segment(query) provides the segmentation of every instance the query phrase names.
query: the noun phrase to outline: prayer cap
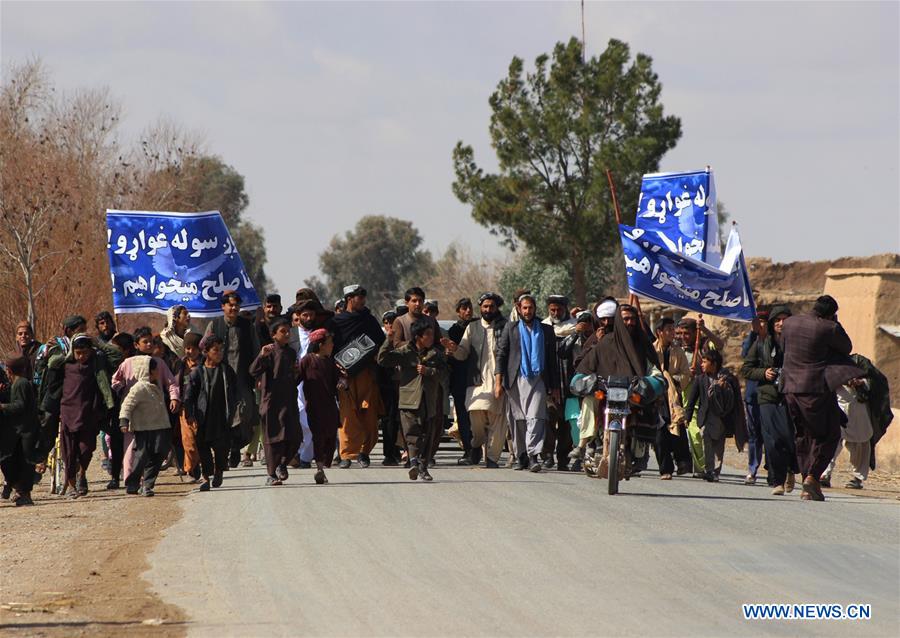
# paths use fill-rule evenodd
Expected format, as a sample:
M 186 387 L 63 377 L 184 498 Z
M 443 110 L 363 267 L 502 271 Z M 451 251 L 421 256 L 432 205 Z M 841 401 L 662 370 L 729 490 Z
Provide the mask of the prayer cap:
M 564 295 L 549 295 L 546 301 L 547 305 L 556 304 L 568 307 L 569 303 L 568 297 Z
M 367 295 L 365 288 L 358 284 L 351 284 L 343 288 L 343 298 L 345 299 L 352 296 L 361 295 Z

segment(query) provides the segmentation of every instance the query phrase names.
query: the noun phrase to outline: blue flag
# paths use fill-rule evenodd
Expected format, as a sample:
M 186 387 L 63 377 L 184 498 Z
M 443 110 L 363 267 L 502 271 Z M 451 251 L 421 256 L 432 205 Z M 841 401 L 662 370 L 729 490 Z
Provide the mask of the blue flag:
M 689 172 L 644 174 L 638 205 L 635 226 L 646 231 L 657 231 L 659 240 L 672 252 L 684 254 L 711 265 L 717 265 L 721 259 L 718 236 L 715 181 L 711 170 Z
M 251 310 L 259 307 L 260 301 L 226 226 L 219 212 L 187 213 L 125 211 L 107 210 L 108 248 L 112 281 L 115 313 L 164 312 L 173 305 L 184 305 L 194 317 L 208 317 L 222 314 L 220 296 L 228 289 L 237 292 L 243 300 L 242 309 Z
M 743 258 L 739 235 L 735 227 L 732 232 L 718 268 L 671 250 L 659 231 L 650 231 L 620 224 L 619 228 L 625 259 L 629 289 L 639 295 L 688 310 L 740 321 L 752 321 L 756 315 L 755 305 Z

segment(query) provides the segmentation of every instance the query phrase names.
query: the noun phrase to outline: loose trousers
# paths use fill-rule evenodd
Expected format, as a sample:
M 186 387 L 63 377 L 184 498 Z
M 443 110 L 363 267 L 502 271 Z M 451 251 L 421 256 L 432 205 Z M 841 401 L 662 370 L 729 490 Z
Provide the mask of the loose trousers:
M 474 410 L 469 412 L 471 431 L 471 449 L 478 449 L 485 445 L 485 458 L 494 462 L 499 463 L 508 428 L 508 421 L 505 412 L 493 412 L 486 410 Z
M 153 489 L 161 467 L 171 451 L 172 443 L 172 432 L 171 427 L 158 430 L 140 431 L 134 432 L 132 470 L 125 478 L 126 488 L 136 489 L 143 482 L 144 490 Z
M 764 447 L 764 441 L 762 433 L 760 410 L 760 406 L 756 403 L 750 403 L 744 402 L 744 409 L 746 421 L 747 433 L 748 475 L 755 478 L 762 462 Z
M 797 472 L 797 464 L 795 446 L 794 431 L 785 404 L 760 404 L 760 421 L 769 474 L 772 478 L 772 485 L 784 485 L 788 473 L 793 474 Z

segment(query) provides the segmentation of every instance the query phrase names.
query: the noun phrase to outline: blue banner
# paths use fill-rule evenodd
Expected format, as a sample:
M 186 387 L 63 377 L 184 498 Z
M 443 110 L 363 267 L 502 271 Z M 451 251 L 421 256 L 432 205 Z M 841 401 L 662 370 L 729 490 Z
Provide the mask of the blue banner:
M 715 267 L 671 250 L 661 236 L 661 232 L 621 225 L 619 229 L 624 253 L 629 287 L 632 292 L 657 301 L 700 313 L 741 321 L 752 321 L 756 315 L 755 305 L 743 258 L 739 236 L 736 229 L 732 230 L 720 267 Z
M 715 183 L 712 171 L 705 170 L 691 172 L 644 174 L 638 205 L 635 226 L 646 231 L 656 231 L 661 242 L 672 252 L 683 254 L 716 266 L 720 260 Z
M 220 296 L 229 289 L 237 292 L 243 300 L 242 309 L 251 310 L 259 307 L 260 301 L 226 226 L 219 212 L 187 213 L 123 211 L 107 210 L 108 247 L 115 313 L 164 312 L 173 305 L 184 305 L 194 317 L 208 317 L 222 314 Z

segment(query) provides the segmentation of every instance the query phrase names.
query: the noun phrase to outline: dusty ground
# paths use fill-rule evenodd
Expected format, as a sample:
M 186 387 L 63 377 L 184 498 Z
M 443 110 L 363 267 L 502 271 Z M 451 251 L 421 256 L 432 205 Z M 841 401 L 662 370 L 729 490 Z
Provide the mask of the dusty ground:
M 148 568 L 146 556 L 159 540 L 163 531 L 180 517 L 179 497 L 194 486 L 181 482 L 171 469 L 161 475 L 153 498 L 126 495 L 123 489 L 112 491 L 104 490 L 108 478 L 101 468 L 96 454 L 89 472 L 91 493 L 74 501 L 50 495 L 45 484 L 37 485 L 33 494 L 36 506 L 16 508 L 7 500 L 0 504 L 0 635 L 21 636 L 135 636 L 176 637 L 185 635 L 184 617 L 178 608 L 165 604 L 149 590 L 148 584 L 139 575 Z

